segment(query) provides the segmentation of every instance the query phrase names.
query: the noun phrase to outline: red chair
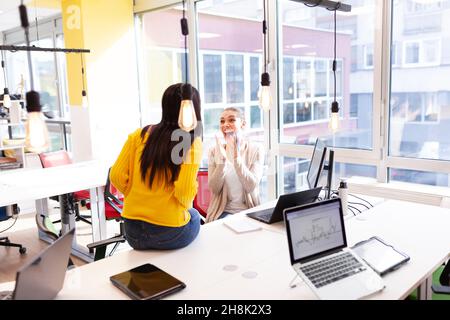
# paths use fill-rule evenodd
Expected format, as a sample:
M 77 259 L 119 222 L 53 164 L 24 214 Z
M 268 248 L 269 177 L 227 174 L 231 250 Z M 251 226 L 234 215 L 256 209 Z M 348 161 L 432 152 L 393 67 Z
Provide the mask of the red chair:
M 75 213 L 75 221 L 82 221 L 91 224 L 91 222 L 86 218 L 91 218 L 88 216 L 84 216 L 80 215 L 79 210 L 78 203 L 81 203 L 81 205 L 85 205 L 90 199 L 90 195 L 89 190 L 81 190 L 65 195 L 61 195 L 68 201 L 60 201 L 60 204 L 65 203 L 63 204 L 67 207 L 63 210 L 73 210 Z M 47 168 L 51 167 L 64 165 L 71 164 L 72 161 L 67 151 L 63 150 L 53 152 L 41 153 L 40 152 L 39 157 L 42 164 L 43 168 Z M 56 223 L 61 221 L 59 220 L 53 222 Z
M 123 196 L 111 183 L 109 177 L 109 169 L 104 193 L 105 212 L 105 216 L 106 220 L 117 220 L 120 224 L 120 233 L 117 235 L 111 238 L 92 243 L 87 245 L 91 253 L 95 251 L 94 257 L 94 261 L 104 258 L 106 255 L 106 249 L 109 244 L 115 244 L 113 248 L 109 254 L 111 256 L 114 252 L 120 243 L 126 242 L 124 226 L 123 220 L 121 215 L 123 207 Z M 87 207 L 90 208 L 90 204 L 87 204 Z
M 210 201 L 211 197 L 211 193 L 209 189 L 208 182 L 208 172 L 206 168 L 201 168 L 198 173 L 197 177 L 198 187 L 197 195 L 194 199 L 193 206 L 205 219 L 207 215 L 207 211 Z

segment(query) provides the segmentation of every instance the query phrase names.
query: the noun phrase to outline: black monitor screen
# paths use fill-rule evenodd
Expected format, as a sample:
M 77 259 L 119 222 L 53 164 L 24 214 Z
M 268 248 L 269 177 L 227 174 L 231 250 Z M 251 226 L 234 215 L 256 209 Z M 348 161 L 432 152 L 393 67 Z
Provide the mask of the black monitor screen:
M 317 188 L 319 180 L 323 167 L 326 151 L 327 149 L 323 141 L 318 138 L 316 141 L 313 153 L 311 159 L 309 168 L 307 176 L 308 183 L 310 188 Z

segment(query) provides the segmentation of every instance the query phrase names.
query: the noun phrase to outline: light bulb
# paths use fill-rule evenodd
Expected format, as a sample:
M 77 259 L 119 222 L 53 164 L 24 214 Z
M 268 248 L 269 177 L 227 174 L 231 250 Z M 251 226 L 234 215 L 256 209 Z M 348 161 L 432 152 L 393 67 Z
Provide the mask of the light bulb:
M 261 85 L 259 93 L 259 104 L 261 108 L 265 111 L 269 111 L 271 106 L 272 102 L 270 91 L 270 78 L 269 74 L 266 72 L 261 75 Z
M 181 102 L 179 115 L 178 124 L 183 131 L 189 132 L 194 129 L 197 125 L 197 120 L 196 118 L 194 106 L 192 100 L 182 100 Z
M 87 97 L 86 92 L 84 89 L 82 92 L 82 103 L 81 101 L 82 108 L 87 108 L 88 106 L 88 101 Z
M 39 153 L 43 152 L 47 150 L 49 146 L 49 140 L 47 127 L 44 119 L 41 112 L 28 112 L 25 126 L 26 132 L 25 145 L 28 150 L 32 152 Z
M 335 100 L 332 104 L 331 111 L 329 126 L 330 130 L 334 133 L 339 129 L 339 107 L 337 102 Z
M 270 110 L 271 100 L 270 87 L 268 86 L 262 86 L 260 87 L 259 98 L 259 104 L 261 108 L 265 111 L 266 111 Z
M 339 128 L 339 113 L 331 113 L 329 125 L 329 127 L 334 134 Z
M 3 105 L 4 107 L 9 109 L 11 106 L 11 101 L 8 88 L 4 88 L 3 101 Z

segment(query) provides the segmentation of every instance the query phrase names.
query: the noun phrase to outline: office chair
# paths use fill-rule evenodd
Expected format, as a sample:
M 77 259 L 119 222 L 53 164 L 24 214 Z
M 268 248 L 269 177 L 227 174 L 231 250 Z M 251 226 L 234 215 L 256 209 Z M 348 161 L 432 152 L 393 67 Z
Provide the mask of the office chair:
M 105 186 L 104 196 L 105 210 L 105 216 L 106 220 L 115 220 L 119 222 L 120 230 L 119 234 L 111 238 L 91 243 L 87 245 L 91 254 L 95 249 L 94 260 L 95 261 L 105 258 L 106 254 L 106 250 L 107 246 L 111 244 L 115 244 L 113 248 L 109 254 L 111 256 L 117 248 L 119 244 L 126 241 L 124 225 L 123 220 L 121 215 L 123 207 L 123 195 L 114 187 L 110 181 L 109 174 L 110 170 L 108 171 L 107 180 Z M 91 204 L 87 204 L 88 209 Z
M 443 269 L 439 279 L 439 281 L 441 285 L 432 285 L 432 291 L 437 294 L 450 294 L 450 261 L 448 261 Z
M 82 205 L 86 205 L 90 198 L 89 190 L 83 190 L 61 195 L 56 198 L 52 197 L 50 198 L 60 202 L 61 208 L 63 210 L 70 213 L 75 213 L 75 221 L 82 221 L 91 225 L 91 221 L 88 220 L 89 216 L 80 215 L 78 203 Z M 43 168 L 46 168 L 63 165 L 69 164 L 73 163 L 67 151 L 63 150 L 53 152 L 41 153 L 39 155 Z M 61 222 L 60 219 L 52 222 L 55 223 Z
M 209 189 L 208 182 L 208 170 L 205 168 L 201 168 L 197 174 L 198 190 L 196 195 L 194 199 L 193 206 L 201 214 L 204 219 L 201 220 L 203 224 L 207 215 L 207 211 L 210 201 L 211 197 L 211 193 Z
M 0 246 L 7 247 L 18 247 L 19 249 L 19 253 L 21 254 L 25 254 L 26 252 L 26 247 L 25 247 L 21 244 L 11 242 L 8 237 L 0 237 Z M 11 218 L 12 216 L 13 215 L 8 215 L 8 211 L 9 207 L 12 211 L 13 209 L 14 214 L 18 214 L 19 209 L 17 205 L 10 205 L 12 206 L 4 207 L 0 207 L 0 221 L 5 221 Z

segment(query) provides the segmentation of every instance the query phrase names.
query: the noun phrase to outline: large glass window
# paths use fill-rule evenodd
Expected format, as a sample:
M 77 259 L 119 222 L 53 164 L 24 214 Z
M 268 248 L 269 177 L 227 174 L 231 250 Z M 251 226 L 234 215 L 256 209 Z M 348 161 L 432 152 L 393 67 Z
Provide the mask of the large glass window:
M 324 139 L 328 145 L 332 146 L 356 149 L 372 149 L 372 110 L 374 51 L 374 30 L 375 18 L 373 1 L 348 1 L 353 10 L 349 13 L 337 12 L 337 52 L 336 97 L 340 107 L 340 129 L 334 136 L 328 128 L 331 105 L 334 98 L 334 78 L 332 74 L 334 14 L 324 8 L 310 8 L 293 1 L 283 0 L 279 1 L 282 26 L 281 60 L 282 80 L 280 84 L 280 131 L 280 142 L 292 144 L 313 144 L 317 137 Z
M 185 65 L 184 42 L 180 29 L 180 20 L 182 16 L 181 6 L 148 12 L 141 15 L 141 31 L 140 29 L 142 53 L 141 54 L 142 69 L 145 70 L 140 87 L 141 95 L 141 106 L 142 123 L 145 125 L 149 123 L 159 123 L 161 116 L 161 102 L 162 96 L 166 88 L 171 85 L 182 81 L 185 77 Z
M 66 69 L 66 53 L 60 53 L 36 51 L 32 51 L 31 54 L 33 73 L 34 89 L 39 92 L 42 109 L 47 118 L 47 125 L 49 133 L 50 143 L 49 151 L 54 151 L 64 149 L 71 151 L 71 144 L 70 135 L 71 131 L 70 122 L 70 109 L 68 101 L 67 76 Z M 26 51 L 6 52 L 6 66 L 8 81 L 8 86 L 11 94 L 25 94 L 30 88 L 30 82 L 29 69 Z M 30 32 L 32 46 L 44 47 L 48 48 L 55 47 L 64 47 L 64 38 L 62 32 L 61 23 L 60 19 L 47 20 L 49 21 L 40 22 L 39 29 L 40 39 L 36 39 L 38 33 L 33 26 Z M 14 31 L 5 31 L 5 38 L 8 44 L 23 46 L 25 45 L 24 40 L 23 30 Z
M 450 160 L 450 136 L 447 131 L 450 123 L 450 83 L 448 79 L 450 72 L 447 55 L 448 49 L 443 45 L 450 36 L 450 31 L 446 26 L 444 17 L 450 13 L 450 0 L 427 4 L 417 1 L 398 1 L 393 10 L 393 24 L 392 29 L 395 48 L 402 44 L 404 55 L 403 66 L 395 60 L 391 64 L 398 64 L 392 69 L 391 96 L 390 94 L 389 156 L 428 159 Z M 394 180 L 408 181 L 429 184 L 438 184 L 439 175 L 429 178 L 434 173 L 409 173 L 403 170 L 391 170 L 390 178 Z M 438 29 L 430 33 L 429 29 L 417 28 L 412 33 L 411 29 L 404 33 L 404 21 L 411 19 L 411 13 L 415 16 L 420 15 L 422 20 L 439 15 L 440 24 Z M 435 5 L 439 3 L 440 10 L 435 10 Z
M 258 105 L 258 96 L 262 59 L 262 40 L 261 21 L 262 17 L 261 6 L 258 2 L 250 0 L 220 1 L 205 0 L 197 2 L 196 9 L 198 17 L 199 65 L 199 86 L 202 97 L 202 110 L 204 114 L 204 123 L 205 127 L 204 142 L 206 151 L 214 142 L 214 136 L 218 129 L 221 111 L 227 107 L 234 107 L 241 108 L 244 112 L 247 124 L 246 129 L 248 135 L 257 140 L 263 141 L 263 131 L 262 112 Z

